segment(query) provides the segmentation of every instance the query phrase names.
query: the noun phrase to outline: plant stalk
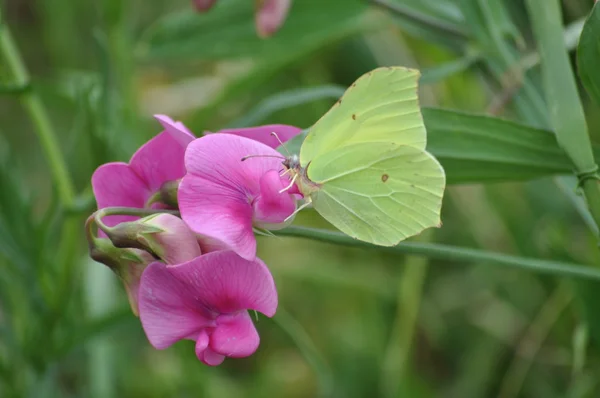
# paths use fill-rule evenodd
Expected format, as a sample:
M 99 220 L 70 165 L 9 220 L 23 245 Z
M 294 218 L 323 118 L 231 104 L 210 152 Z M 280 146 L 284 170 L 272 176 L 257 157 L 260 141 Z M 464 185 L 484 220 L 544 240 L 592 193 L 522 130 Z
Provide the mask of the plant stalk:
M 468 262 L 483 263 L 514 268 L 563 277 L 572 277 L 600 281 L 600 270 L 590 267 L 572 263 L 529 258 L 486 251 L 440 244 L 409 242 L 403 242 L 398 245 L 389 247 L 377 246 L 357 240 L 338 232 L 319 229 L 292 226 L 276 232 L 277 236 L 297 237 L 315 240 L 326 243 L 331 243 L 339 245 L 359 248 L 376 249 L 381 252 L 406 255 L 419 255 L 446 261 Z
M 19 94 L 20 100 L 30 117 L 40 140 L 52 174 L 61 202 L 65 208 L 71 207 L 75 197 L 75 191 L 63 156 L 57 143 L 57 138 L 49 119 L 48 114 L 39 97 L 34 90 L 28 89 Z M 13 77 L 15 86 L 26 87 L 30 84 L 30 77 L 9 29 L 0 16 L 0 53 Z

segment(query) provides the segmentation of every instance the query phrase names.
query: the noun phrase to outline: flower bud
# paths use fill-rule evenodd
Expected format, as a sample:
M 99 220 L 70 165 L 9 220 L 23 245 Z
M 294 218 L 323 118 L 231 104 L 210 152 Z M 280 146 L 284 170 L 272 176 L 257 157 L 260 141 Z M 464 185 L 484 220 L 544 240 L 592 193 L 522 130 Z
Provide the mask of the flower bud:
M 150 252 L 168 264 L 179 264 L 190 260 L 200 255 L 201 251 L 195 235 L 187 226 L 184 221 L 173 215 L 165 213 L 158 213 L 133 222 L 126 222 L 113 227 L 108 236 L 116 246 L 142 249 Z
M 128 297 L 132 311 L 137 317 L 138 313 L 138 294 L 140 281 L 142 273 L 147 266 L 157 260 L 149 253 L 142 250 L 131 248 L 116 248 L 109 239 L 103 238 L 95 239 L 90 246 L 90 254 L 91 258 L 98 262 L 105 264 L 123 281 Z

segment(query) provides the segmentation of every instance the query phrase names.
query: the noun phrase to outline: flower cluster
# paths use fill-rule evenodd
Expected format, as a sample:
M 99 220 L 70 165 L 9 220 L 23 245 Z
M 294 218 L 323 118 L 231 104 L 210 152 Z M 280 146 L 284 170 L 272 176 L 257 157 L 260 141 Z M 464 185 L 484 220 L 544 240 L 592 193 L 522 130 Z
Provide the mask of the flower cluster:
M 162 115 L 156 115 L 164 130 L 140 148 L 127 163 L 116 162 L 102 165 L 92 175 L 92 185 L 99 209 L 88 219 L 87 230 L 91 258 L 107 265 L 123 280 L 133 312 L 140 317 L 141 323 L 150 343 L 157 349 L 163 349 L 182 339 L 194 339 L 196 356 L 207 365 L 218 365 L 227 357 L 244 357 L 252 354 L 258 347 L 259 337 L 248 311 L 252 309 L 270 317 L 275 314 L 278 301 L 274 281 L 266 265 L 256 257 L 255 228 L 274 229 L 285 227 L 296 211 L 296 197 L 288 188 L 290 179 L 280 175 L 282 159 L 275 148 L 301 131 L 297 127 L 282 125 L 271 125 L 245 129 L 225 130 L 197 138 L 182 124 Z

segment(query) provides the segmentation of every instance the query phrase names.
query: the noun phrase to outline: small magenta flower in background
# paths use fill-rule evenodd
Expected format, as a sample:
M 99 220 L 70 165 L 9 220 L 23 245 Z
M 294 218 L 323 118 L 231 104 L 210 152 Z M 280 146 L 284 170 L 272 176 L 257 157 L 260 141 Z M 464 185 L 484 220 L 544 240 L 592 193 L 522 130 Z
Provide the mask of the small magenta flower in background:
M 255 19 L 256 29 L 259 36 L 265 38 L 271 36 L 278 31 L 285 21 L 291 5 L 291 0 L 254 0 L 256 5 Z M 208 11 L 216 2 L 216 0 L 193 0 L 194 5 L 198 11 L 203 12 Z
M 163 126 L 164 130 L 137 150 L 130 160 L 129 164 L 121 162 L 114 162 L 105 164 L 97 168 L 92 177 L 92 185 L 98 208 L 121 206 L 137 208 L 147 207 L 148 202 L 161 188 L 167 182 L 180 179 L 185 175 L 184 159 L 185 149 L 195 138 L 181 123 L 175 122 L 163 115 L 155 116 Z M 121 222 L 136 219 L 132 216 L 110 216 L 105 218 L 105 223 L 110 226 L 116 225 Z
M 280 176 L 283 157 L 272 148 L 254 140 L 230 134 L 211 134 L 193 141 L 188 147 L 185 157 L 186 175 L 181 181 L 178 192 L 178 201 L 182 218 L 192 230 L 201 236 L 203 242 L 211 241 L 212 249 L 231 249 L 247 260 L 253 260 L 256 255 L 256 242 L 253 227 L 272 229 L 284 228 L 287 224 L 286 220 L 294 213 L 296 206 L 294 197 L 287 192 L 280 192 L 289 185 L 289 178 Z M 249 155 L 253 157 L 243 161 L 242 159 Z
M 195 350 L 198 359 L 208 365 L 215 366 L 223 362 L 225 357 L 239 358 L 248 356 L 256 352 L 260 339 L 247 310 L 259 311 L 269 317 L 275 314 L 278 302 L 274 281 L 266 265 L 258 259 L 251 261 L 243 259 L 231 251 L 220 251 L 205 254 L 185 263 L 174 266 L 168 266 L 159 262 L 152 263 L 143 273 L 139 291 L 139 309 L 142 325 L 149 341 L 156 349 L 165 349 L 181 339 L 188 339 L 196 341 Z

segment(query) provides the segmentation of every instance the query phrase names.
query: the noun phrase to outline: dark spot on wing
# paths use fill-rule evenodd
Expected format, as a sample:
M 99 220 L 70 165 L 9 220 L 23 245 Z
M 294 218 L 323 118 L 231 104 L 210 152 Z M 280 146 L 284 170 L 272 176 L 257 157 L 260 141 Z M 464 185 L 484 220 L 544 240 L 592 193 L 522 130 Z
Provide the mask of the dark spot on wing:
M 386 182 L 387 181 L 389 177 L 388 174 L 383 174 L 381 177 L 382 182 Z
M 356 120 L 356 115 L 354 114 L 352 114 L 352 119 L 355 120 Z

